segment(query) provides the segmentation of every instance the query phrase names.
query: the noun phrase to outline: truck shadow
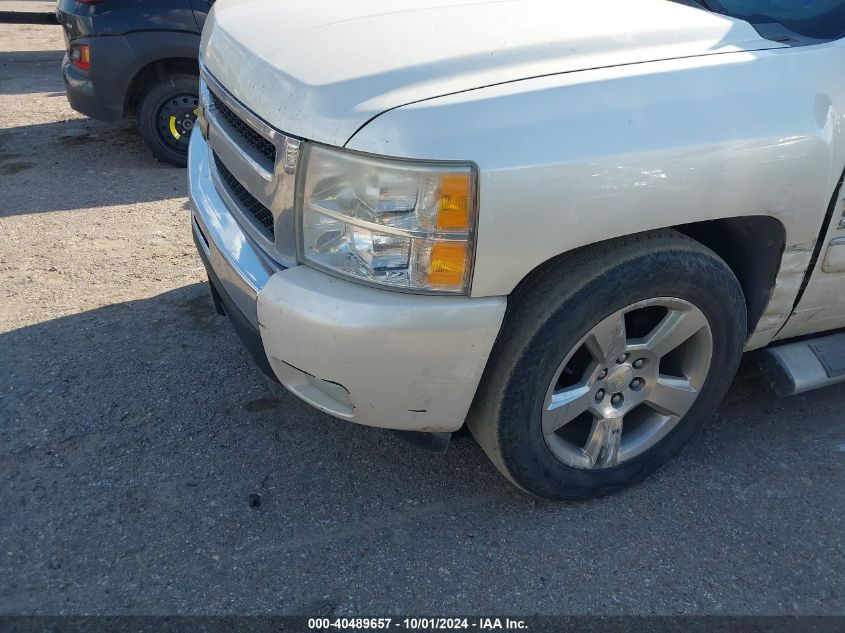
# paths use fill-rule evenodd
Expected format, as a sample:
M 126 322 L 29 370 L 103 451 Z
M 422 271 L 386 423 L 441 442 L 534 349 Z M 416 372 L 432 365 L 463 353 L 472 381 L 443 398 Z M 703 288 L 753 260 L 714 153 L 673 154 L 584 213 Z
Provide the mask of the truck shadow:
M 485 458 L 470 440 L 458 440 L 446 456 L 434 456 L 410 447 L 388 432 L 338 421 L 309 407 L 260 374 L 226 319 L 215 314 L 206 284 L 193 284 L 147 299 L 116 304 L 0 334 L 0 356 L 11 361 L 0 368 L 0 414 L 4 451 L 12 455 L 1 471 L 14 462 L 37 478 L 47 450 L 61 451 L 71 479 L 84 470 L 92 477 L 114 473 L 118 464 L 127 479 L 151 463 L 175 485 L 201 482 L 199 473 L 222 468 L 228 473 L 207 493 L 242 496 L 254 490 L 279 490 L 289 499 L 327 487 L 357 493 L 379 489 L 381 494 L 417 497 L 433 485 L 451 496 L 483 489 L 511 496 L 510 488 L 487 466 Z M 61 481 L 53 493 L 67 495 Z
M 841 476 L 841 456 L 832 449 L 835 431 L 825 413 L 845 405 L 842 391 L 829 390 L 808 398 L 773 400 L 747 365 L 718 415 L 671 464 L 643 484 L 616 495 L 584 503 L 560 504 L 537 501 L 515 490 L 498 475 L 469 436 L 456 439 L 445 456 L 433 456 L 404 445 L 390 433 L 331 419 L 272 385 L 257 371 L 227 322 L 214 313 L 206 283 L 197 283 L 155 296 L 59 318 L 0 334 L 0 505 L 4 510 L 0 536 L 12 551 L 26 552 L 26 566 L 50 582 L 78 583 L 78 578 L 101 578 L 103 559 L 118 561 L 128 578 L 146 578 L 149 562 L 167 551 L 167 566 L 190 585 L 214 572 L 207 561 L 213 551 L 238 584 L 254 576 L 281 579 L 311 559 L 355 569 L 366 560 L 400 558 L 404 565 L 448 569 L 456 547 L 472 560 L 488 561 L 518 552 L 547 575 L 558 564 L 575 571 L 603 565 L 637 568 L 642 554 L 673 543 L 680 555 L 706 540 L 727 548 L 744 548 L 749 540 L 813 516 L 813 529 L 831 530 L 841 506 L 840 487 L 817 484 Z M 301 608 L 300 595 L 322 600 L 325 570 L 312 587 L 291 595 L 287 608 Z M 625 548 L 595 548 L 597 533 L 625 534 Z M 8 593 L 27 605 L 28 593 L 12 581 Z M 126 594 L 127 604 L 144 604 L 145 598 Z M 39 534 L 39 547 L 27 547 L 26 538 Z M 834 510 L 820 518 L 818 506 Z
M 58 479 L 50 495 L 85 494 L 64 488 L 84 472 L 87 477 L 111 476 L 133 497 L 132 474 L 153 464 L 172 488 L 194 496 L 200 484 L 208 498 L 221 497 L 239 505 L 250 491 L 263 491 L 289 506 L 317 494 L 329 505 L 350 494 L 364 500 L 388 497 L 486 503 L 493 499 L 521 506 L 532 501 L 503 482 L 470 437 L 457 437 L 446 456 L 435 456 L 407 446 L 388 432 L 341 422 L 312 409 L 261 375 L 224 318 L 215 314 L 206 284 L 192 284 L 151 298 L 112 305 L 0 334 L 0 357 L 11 360 L 0 367 L 0 434 L 7 457 L 0 468 L 8 477 L 12 463 L 34 481 L 41 479 L 38 468 L 46 466 L 51 451 L 61 452 L 69 479 Z M 725 404 L 710 425 L 694 439 L 690 447 L 646 486 L 673 486 L 672 475 L 693 467 L 708 470 L 737 462 L 764 464 L 763 447 L 751 448 L 758 442 L 789 442 L 816 423 L 805 414 L 808 406 L 820 411 L 843 402 L 842 394 L 832 389 L 809 398 L 775 399 L 769 395 L 753 367 L 747 361 Z

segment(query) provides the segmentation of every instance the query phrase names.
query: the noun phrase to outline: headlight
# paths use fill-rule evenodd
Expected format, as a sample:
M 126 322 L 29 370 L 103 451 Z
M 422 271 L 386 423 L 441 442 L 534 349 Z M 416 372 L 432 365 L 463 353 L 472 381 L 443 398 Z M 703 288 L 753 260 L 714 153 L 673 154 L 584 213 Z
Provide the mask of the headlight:
M 471 165 L 423 163 L 375 158 L 313 145 L 307 151 L 301 210 L 302 234 L 301 254 L 304 260 L 317 267 L 366 282 L 423 292 L 467 293 L 474 249 L 475 201 L 475 170 Z

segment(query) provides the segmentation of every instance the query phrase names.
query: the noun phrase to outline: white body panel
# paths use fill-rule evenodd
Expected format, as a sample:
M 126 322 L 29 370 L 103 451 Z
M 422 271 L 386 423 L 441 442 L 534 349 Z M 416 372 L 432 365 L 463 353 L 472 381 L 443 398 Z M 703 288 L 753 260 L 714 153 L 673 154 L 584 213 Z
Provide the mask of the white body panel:
M 839 224 L 845 217 L 845 202 L 840 194 L 834 205 L 831 223 L 823 240 L 819 257 L 803 296 L 790 319 L 779 334 L 777 338 L 790 338 L 845 327 L 845 276 L 841 258 L 838 266 L 833 264 L 842 251 L 842 242 L 845 237 L 845 224 Z
M 772 215 L 784 225 L 788 242 L 776 290 L 750 347 L 767 344 L 789 317 L 834 189 L 845 165 L 845 86 L 839 70 L 845 63 L 845 47 L 838 42 L 798 48 L 736 53 L 634 65 L 528 80 L 434 99 L 393 110 L 375 119 L 353 138 L 347 147 L 362 151 L 438 159 L 473 158 L 480 168 L 480 222 L 473 296 L 508 294 L 532 269 L 555 256 L 581 246 L 632 233 L 712 219 L 756 215 Z
M 303 265 L 274 275 L 258 296 L 258 318 L 267 356 L 281 382 L 302 399 L 334 416 L 369 425 L 405 430 L 451 432 L 462 426 L 503 319 L 506 305 L 504 298 L 432 297 L 389 292 L 337 279 Z
M 203 60 L 208 69 L 233 94 L 267 122 L 294 136 L 340 146 L 361 126 L 380 112 L 422 99 L 531 77 L 654 60 L 780 46 L 761 38 L 748 24 L 663 0 L 593 0 L 578 3 L 553 0 L 492 1 L 488 0 L 381 0 L 286 2 L 275 0 L 227 0 L 216 5 L 203 30 Z

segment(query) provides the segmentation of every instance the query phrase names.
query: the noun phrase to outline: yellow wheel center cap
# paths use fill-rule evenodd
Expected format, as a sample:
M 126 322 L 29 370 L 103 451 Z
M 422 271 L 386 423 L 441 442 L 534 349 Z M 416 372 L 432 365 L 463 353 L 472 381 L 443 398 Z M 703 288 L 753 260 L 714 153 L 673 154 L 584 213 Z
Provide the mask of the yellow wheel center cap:
M 624 365 L 618 367 L 609 373 L 606 380 L 606 391 L 612 394 L 618 393 L 626 389 L 632 380 L 634 374 L 633 370 L 630 366 Z

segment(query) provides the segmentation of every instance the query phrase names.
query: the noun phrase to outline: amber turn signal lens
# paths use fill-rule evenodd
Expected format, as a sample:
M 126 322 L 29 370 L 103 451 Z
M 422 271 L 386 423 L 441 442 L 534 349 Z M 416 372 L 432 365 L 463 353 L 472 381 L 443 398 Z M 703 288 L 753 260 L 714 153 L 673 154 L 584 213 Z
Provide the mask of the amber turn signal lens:
M 457 230 L 466 231 L 469 227 L 470 179 L 469 174 L 447 174 L 442 177 L 441 184 L 437 218 L 437 230 Z
M 467 251 L 465 242 L 436 242 L 432 247 L 429 272 L 429 283 L 438 286 L 461 286 L 464 278 Z

